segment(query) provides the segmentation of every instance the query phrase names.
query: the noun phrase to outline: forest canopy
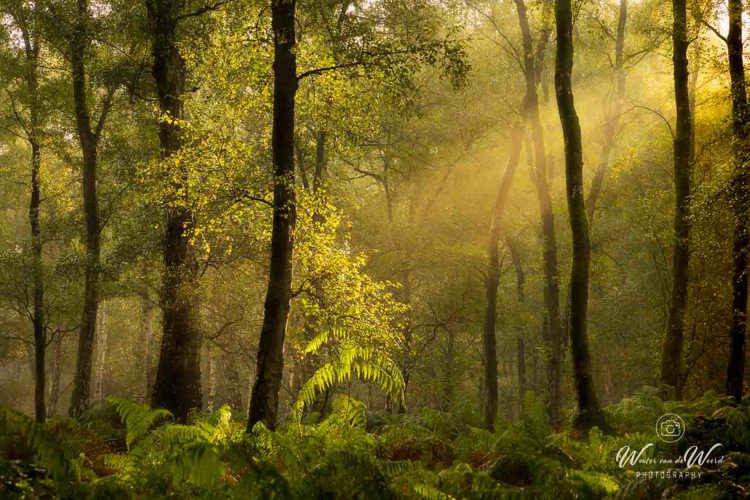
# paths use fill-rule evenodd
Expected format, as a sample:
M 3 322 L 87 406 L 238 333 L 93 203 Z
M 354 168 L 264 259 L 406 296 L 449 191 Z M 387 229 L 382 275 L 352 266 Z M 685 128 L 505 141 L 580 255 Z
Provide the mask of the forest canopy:
M 750 122 L 744 49 L 750 22 L 743 0 L 142 0 L 0 0 L 0 496 L 12 498 L 605 498 L 747 498 L 750 494 L 750 405 L 745 368 L 750 237 Z

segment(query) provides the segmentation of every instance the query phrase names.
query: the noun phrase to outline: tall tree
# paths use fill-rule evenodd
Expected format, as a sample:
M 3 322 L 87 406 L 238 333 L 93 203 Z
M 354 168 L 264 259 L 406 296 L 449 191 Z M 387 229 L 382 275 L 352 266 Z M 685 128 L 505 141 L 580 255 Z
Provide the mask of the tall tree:
M 173 194 L 167 202 L 165 234 L 163 244 L 164 267 L 160 301 L 163 312 L 163 336 L 152 398 L 152 405 L 169 409 L 179 421 L 185 421 L 190 410 L 201 406 L 200 351 L 201 336 L 196 324 L 195 294 L 196 264 L 194 253 L 189 241 L 189 233 L 194 223 L 194 215 L 189 205 L 186 167 L 178 163 L 177 170 L 171 178 L 169 189 Z M 170 0 L 146 0 L 152 43 L 153 63 L 152 72 L 156 85 L 161 116 L 159 134 L 162 160 L 168 163 L 184 144 L 181 123 L 183 119 L 183 95 L 185 91 L 186 73 L 185 62 L 178 48 L 178 23 L 187 17 L 181 2 Z
M 574 103 L 572 84 L 573 52 L 573 14 L 570 0 L 556 0 L 555 9 L 557 42 L 555 66 L 555 90 L 565 147 L 566 192 L 573 246 L 570 293 L 569 331 L 573 362 L 573 372 L 578 404 L 578 411 L 573 425 L 579 429 L 588 429 L 594 426 L 607 427 L 595 393 L 587 333 L 587 319 L 590 261 L 590 241 L 583 189 L 583 167 L 581 129 Z
M 684 319 L 688 293 L 690 220 L 690 188 L 693 127 L 691 117 L 687 55 L 688 45 L 686 0 L 673 0 L 672 6 L 673 16 L 672 34 L 674 91 L 676 110 L 676 129 L 673 145 L 674 155 L 674 172 L 675 206 L 673 230 L 672 285 L 671 300 L 667 328 L 662 350 L 661 383 L 673 388 L 678 399 L 681 395 L 682 356 L 684 333 Z
M 31 238 L 32 278 L 31 310 L 30 317 L 33 328 L 34 362 L 34 408 L 36 421 L 43 422 L 46 417 L 45 389 L 46 385 L 46 351 L 48 343 L 45 324 L 43 265 L 42 255 L 43 247 L 40 216 L 41 201 L 42 131 L 41 103 L 39 85 L 40 36 L 38 30 L 38 8 L 36 4 L 29 5 L 24 3 L 4 5 L 14 24 L 21 32 L 23 80 L 27 99 L 28 116 L 25 120 L 18 112 L 14 111 L 15 118 L 31 151 L 30 160 L 30 197 L 28 211 Z M 11 106 L 16 109 L 15 101 Z
M 522 38 L 523 56 L 523 70 L 526 92 L 524 115 L 530 127 L 533 147 L 533 178 L 540 210 L 544 285 L 544 298 L 545 312 L 543 320 L 543 334 L 547 349 L 547 397 L 548 411 L 552 425 L 557 428 L 560 423 L 562 395 L 563 330 L 560 315 L 559 268 L 557 256 L 557 240 L 553 209 L 548 179 L 546 146 L 540 114 L 540 107 L 538 93 L 545 53 L 551 32 L 551 25 L 544 12 L 539 38 L 535 46 L 531 30 L 527 7 L 523 0 L 514 0 Z M 544 10 L 548 7 L 545 1 Z
M 84 292 L 81 322 L 79 331 L 77 361 L 70 411 L 73 416 L 80 414 L 89 405 L 93 354 L 95 344 L 99 296 L 100 254 L 100 228 L 99 205 L 97 193 L 97 160 L 99 140 L 112 102 L 112 91 L 108 92 L 102 105 L 101 115 L 93 125 L 89 109 L 88 78 L 86 64 L 92 40 L 90 29 L 90 16 L 88 0 L 77 0 L 76 4 L 75 19 L 70 40 L 70 57 L 76 125 L 83 160 L 82 171 L 82 186 L 86 252 L 84 278 Z
M 274 190 L 271 247 L 271 262 L 265 302 L 264 316 L 257 356 L 256 379 L 252 389 L 247 429 L 249 433 L 257 422 L 262 422 L 270 428 L 275 428 L 278 408 L 278 398 L 283 372 L 283 348 L 291 296 L 292 262 L 293 243 L 296 220 L 296 204 L 294 188 L 294 153 L 295 97 L 298 85 L 295 49 L 295 0 L 272 0 L 271 6 L 274 47 L 274 59 L 273 63 L 274 79 L 272 139 L 272 151 L 274 174 Z
M 734 164 L 734 174 L 730 192 L 735 221 L 733 242 L 732 311 L 732 322 L 730 334 L 730 351 L 726 385 L 726 393 L 740 402 L 743 394 L 745 355 L 745 342 L 747 325 L 748 277 L 748 253 L 750 249 L 750 222 L 747 217 L 750 206 L 750 145 L 748 145 L 749 122 L 747 95 L 744 67 L 742 15 L 743 11 L 742 0 L 728 0 L 729 30 L 726 40 L 731 84 Z
M 500 275 L 499 245 L 502 229 L 502 219 L 515 172 L 519 163 L 523 141 L 524 131 L 524 124 L 520 122 L 513 126 L 509 139 L 509 154 L 504 172 L 502 176 L 491 215 L 487 250 L 488 262 L 486 281 L 486 306 L 483 336 L 484 387 L 484 415 L 485 425 L 488 430 L 493 431 L 497 414 L 498 401 L 496 332 L 495 328 L 497 312 L 497 292 Z

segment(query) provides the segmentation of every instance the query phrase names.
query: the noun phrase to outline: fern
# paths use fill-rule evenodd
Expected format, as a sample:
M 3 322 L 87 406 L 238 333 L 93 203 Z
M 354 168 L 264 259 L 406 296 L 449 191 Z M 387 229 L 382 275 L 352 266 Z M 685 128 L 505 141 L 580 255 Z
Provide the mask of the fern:
M 17 438 L 32 452 L 35 458 L 45 469 L 55 483 L 59 491 L 66 492 L 75 489 L 81 474 L 79 469 L 66 454 L 66 450 L 61 447 L 58 442 L 45 426 L 22 414 L 6 408 L 0 408 L 0 436 L 13 439 Z
M 293 408 L 293 415 L 298 423 L 301 419 L 304 407 L 312 404 L 320 393 L 339 384 L 349 381 L 354 378 L 375 384 L 396 401 L 402 401 L 405 385 L 402 374 L 394 360 L 370 347 L 365 347 L 355 344 L 352 340 L 345 339 L 345 335 L 339 330 L 334 329 L 332 333 L 321 334 L 312 341 L 305 352 L 311 352 L 317 349 L 332 336 L 340 340 L 341 345 L 338 351 L 338 358 L 321 366 L 301 388 Z
M 111 397 L 106 400 L 112 405 L 126 426 L 126 445 L 129 451 L 135 442 L 142 438 L 157 424 L 171 418 L 172 414 L 167 409 L 153 409 L 146 405 L 133 402 L 123 398 Z
M 426 484 L 418 484 L 414 486 L 414 491 L 418 496 L 420 498 L 424 500 L 456 500 L 456 498 L 446 493 L 445 493 L 434 487 Z

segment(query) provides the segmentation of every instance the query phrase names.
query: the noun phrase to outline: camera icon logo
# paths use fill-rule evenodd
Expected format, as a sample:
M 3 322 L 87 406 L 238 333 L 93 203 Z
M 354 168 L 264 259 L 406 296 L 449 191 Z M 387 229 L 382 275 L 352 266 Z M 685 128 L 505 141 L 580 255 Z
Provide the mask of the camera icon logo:
M 656 423 L 656 433 L 663 442 L 670 443 L 674 443 L 680 440 L 685 435 L 685 424 L 683 419 L 679 415 L 672 413 L 668 413 L 659 417 Z

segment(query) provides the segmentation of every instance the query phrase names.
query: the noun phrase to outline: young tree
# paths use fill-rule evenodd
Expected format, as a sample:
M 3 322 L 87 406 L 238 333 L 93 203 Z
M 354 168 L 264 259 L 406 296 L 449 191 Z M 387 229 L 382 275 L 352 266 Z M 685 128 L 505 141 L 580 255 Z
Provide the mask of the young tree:
M 519 163 L 523 141 L 524 131 L 524 123 L 517 123 L 511 130 L 509 141 L 509 154 L 505 169 L 499 187 L 491 215 L 489 236 L 487 249 L 488 263 L 486 281 L 486 307 L 483 337 L 484 386 L 484 413 L 485 425 L 488 430 L 493 431 L 497 416 L 498 396 L 497 371 L 497 344 L 495 327 L 497 311 L 497 290 L 499 285 L 500 273 L 499 244 L 502 231 L 502 219 L 515 172 Z
M 23 117 L 18 111 L 16 97 L 9 93 L 15 120 L 31 150 L 30 161 L 30 198 L 28 211 L 31 240 L 31 274 L 32 290 L 30 318 L 33 326 L 34 365 L 34 409 L 36 421 L 43 422 L 46 417 L 45 389 L 46 385 L 46 351 L 48 342 L 45 321 L 43 267 L 42 255 L 43 245 L 40 216 L 41 198 L 42 134 L 42 104 L 39 86 L 39 65 L 41 42 L 38 7 L 35 3 L 19 2 L 3 2 L 2 11 L 11 17 L 13 25 L 20 31 L 22 45 L 20 59 L 21 76 L 24 88 L 21 96 L 28 111 L 27 116 Z
M 662 351 L 661 383 L 674 389 L 676 398 L 681 397 L 682 357 L 684 334 L 684 319 L 688 293 L 689 267 L 690 209 L 690 185 L 692 156 L 693 124 L 691 117 L 687 53 L 688 45 L 686 0 L 673 0 L 672 6 L 673 16 L 672 33 L 673 55 L 674 94 L 676 109 L 676 128 L 673 146 L 674 154 L 674 173 L 675 207 L 673 229 L 672 288 L 668 323 Z
M 573 251 L 571 275 L 569 331 L 573 362 L 573 373 L 578 402 L 578 410 L 574 423 L 575 428 L 586 430 L 594 426 L 605 427 L 604 417 L 595 393 L 587 333 L 587 319 L 590 261 L 590 242 L 583 190 L 583 167 L 581 131 L 575 106 L 572 85 L 573 49 L 573 14 L 570 0 L 556 0 L 555 11 L 557 40 L 555 72 L 555 91 L 565 145 L 566 194 L 573 242 Z

